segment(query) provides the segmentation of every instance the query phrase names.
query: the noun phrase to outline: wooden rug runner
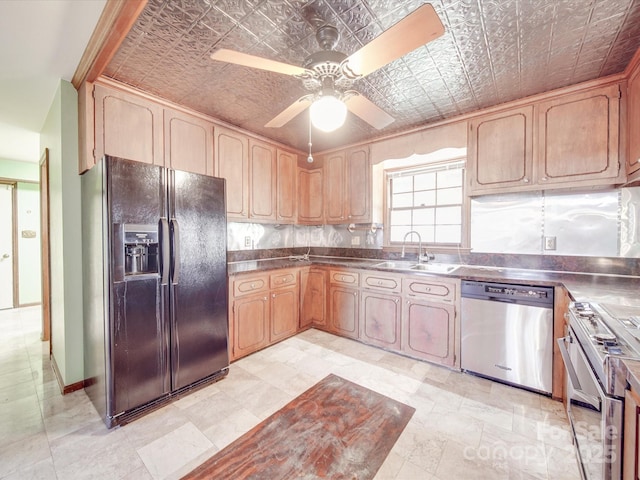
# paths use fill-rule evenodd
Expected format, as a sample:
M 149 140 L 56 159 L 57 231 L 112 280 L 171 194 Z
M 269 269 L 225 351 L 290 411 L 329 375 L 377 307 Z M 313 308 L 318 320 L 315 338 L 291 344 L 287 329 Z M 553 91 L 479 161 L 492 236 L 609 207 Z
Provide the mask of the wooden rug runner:
M 373 478 L 413 414 L 414 408 L 377 393 L 334 375 L 329 375 L 274 414 L 216 454 L 183 478 L 188 480 L 205 479 L 308 479 L 319 478 L 364 480 Z

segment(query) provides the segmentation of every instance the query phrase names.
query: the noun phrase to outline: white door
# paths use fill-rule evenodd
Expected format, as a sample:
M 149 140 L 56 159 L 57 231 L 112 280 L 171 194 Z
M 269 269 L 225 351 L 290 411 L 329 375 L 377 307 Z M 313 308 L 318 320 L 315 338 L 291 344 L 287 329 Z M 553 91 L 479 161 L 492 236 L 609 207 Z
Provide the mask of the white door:
M 4 183 L 0 183 L 0 310 L 13 308 L 14 287 L 13 256 L 13 185 Z

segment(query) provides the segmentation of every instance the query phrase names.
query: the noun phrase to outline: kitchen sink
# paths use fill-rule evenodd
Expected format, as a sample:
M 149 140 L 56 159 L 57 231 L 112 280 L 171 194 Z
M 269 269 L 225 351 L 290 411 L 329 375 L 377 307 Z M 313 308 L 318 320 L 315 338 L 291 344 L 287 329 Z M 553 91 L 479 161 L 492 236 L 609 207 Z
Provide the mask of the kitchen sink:
M 450 273 L 459 268 L 459 265 L 455 265 L 434 263 L 423 263 L 421 264 L 416 264 L 409 269 L 413 270 L 422 271 L 436 273 Z
M 455 265 L 438 263 L 420 263 L 418 264 L 413 262 L 399 261 L 387 261 L 373 265 L 375 268 L 381 268 L 421 271 L 435 273 L 450 273 L 459 268 L 459 265 Z
M 386 261 L 381 263 L 375 264 L 374 267 L 378 268 L 401 269 L 410 269 L 417 264 L 413 262 L 401 261 Z

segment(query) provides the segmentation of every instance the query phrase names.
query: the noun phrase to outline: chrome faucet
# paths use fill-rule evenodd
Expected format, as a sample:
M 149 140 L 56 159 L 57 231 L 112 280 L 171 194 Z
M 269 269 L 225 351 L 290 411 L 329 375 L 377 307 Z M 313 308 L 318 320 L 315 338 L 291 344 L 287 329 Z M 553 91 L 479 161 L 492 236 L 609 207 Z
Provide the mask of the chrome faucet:
M 422 263 L 423 260 L 427 261 L 434 259 L 434 256 L 426 251 L 426 248 L 423 256 L 422 251 L 422 241 L 419 232 L 413 230 L 406 233 L 403 239 L 403 243 L 402 247 L 401 258 L 405 258 L 405 249 L 407 237 L 410 235 L 415 234 L 418 236 L 418 264 Z
M 422 241 L 419 232 L 413 230 L 406 233 L 403 239 L 401 258 L 405 258 L 405 249 L 407 237 L 410 235 L 415 234 L 418 236 L 419 245 L 418 250 L 418 262 L 421 263 L 421 261 Z

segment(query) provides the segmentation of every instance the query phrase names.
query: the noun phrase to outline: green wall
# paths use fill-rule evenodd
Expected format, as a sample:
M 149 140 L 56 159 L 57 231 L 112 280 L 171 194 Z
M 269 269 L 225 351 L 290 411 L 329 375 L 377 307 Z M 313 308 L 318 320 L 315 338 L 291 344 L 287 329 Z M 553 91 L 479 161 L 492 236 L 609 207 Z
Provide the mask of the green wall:
M 40 151 L 49 148 L 50 228 L 51 270 L 51 321 L 52 355 L 60 372 L 65 387 L 84 380 L 83 355 L 82 279 L 81 232 L 81 206 L 80 177 L 77 172 L 78 158 L 78 134 L 77 93 L 69 82 L 61 80 L 41 133 Z

